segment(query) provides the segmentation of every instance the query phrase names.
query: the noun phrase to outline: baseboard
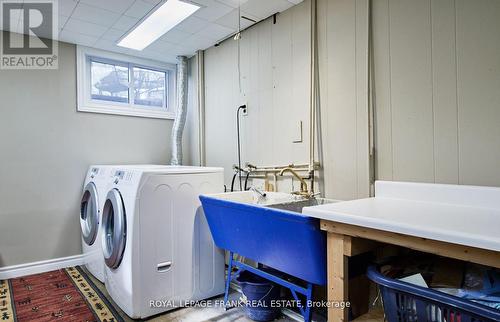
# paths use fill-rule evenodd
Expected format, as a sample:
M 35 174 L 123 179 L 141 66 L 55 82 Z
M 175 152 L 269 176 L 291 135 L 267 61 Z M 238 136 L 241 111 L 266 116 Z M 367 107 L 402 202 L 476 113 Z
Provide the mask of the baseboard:
M 3 267 L 0 267 L 0 280 L 2 280 L 24 276 L 55 270 L 68 267 L 80 265 L 84 264 L 84 258 L 83 254 L 47 260 L 23 264 Z

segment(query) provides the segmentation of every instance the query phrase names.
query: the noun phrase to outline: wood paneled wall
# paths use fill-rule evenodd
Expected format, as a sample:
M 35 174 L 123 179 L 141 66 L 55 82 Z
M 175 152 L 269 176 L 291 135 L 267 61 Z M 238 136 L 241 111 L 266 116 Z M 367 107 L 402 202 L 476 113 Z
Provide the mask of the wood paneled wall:
M 500 186 L 500 128 L 500 32 L 500 2 L 488 0 L 471 1 L 465 0 L 414 1 L 408 0 L 375 0 L 373 8 L 375 69 L 377 178 L 391 180 L 489 185 Z
M 376 169 L 376 179 L 500 186 L 500 8 L 500 0 L 372 0 Z M 236 133 L 236 107 L 246 101 L 250 113 L 242 118 L 243 160 L 258 164 L 279 164 L 291 162 L 308 162 L 308 137 L 310 50 L 310 2 L 306 1 L 278 15 L 276 25 L 270 19 L 243 32 L 240 51 L 241 89 L 238 77 L 238 49 L 236 41 L 230 40 L 206 51 L 205 57 L 207 161 L 209 165 L 225 166 L 228 185 L 233 173 L 230 167 L 237 162 Z M 323 166 L 321 190 L 330 198 L 349 199 L 366 197 L 369 193 L 368 100 L 368 0 L 318 0 L 318 52 L 320 103 L 319 158 Z M 300 120 L 303 122 L 303 141 L 295 144 Z

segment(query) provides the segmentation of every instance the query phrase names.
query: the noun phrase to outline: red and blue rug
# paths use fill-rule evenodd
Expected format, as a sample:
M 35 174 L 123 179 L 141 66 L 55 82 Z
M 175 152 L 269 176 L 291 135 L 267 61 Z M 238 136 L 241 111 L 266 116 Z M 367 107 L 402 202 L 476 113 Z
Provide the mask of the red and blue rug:
M 6 280 L 0 280 L 0 322 L 25 322 L 29 321 L 42 322 L 46 321 L 93 322 L 119 322 L 123 321 L 111 304 L 92 281 L 80 267 L 72 267 L 64 269 Z

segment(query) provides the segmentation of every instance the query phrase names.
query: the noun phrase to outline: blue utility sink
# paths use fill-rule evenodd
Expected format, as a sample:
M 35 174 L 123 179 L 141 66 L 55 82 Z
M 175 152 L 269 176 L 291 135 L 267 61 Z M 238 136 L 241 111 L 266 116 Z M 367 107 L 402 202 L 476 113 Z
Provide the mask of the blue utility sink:
M 333 202 L 335 201 L 319 198 L 307 199 L 294 195 L 282 193 L 266 193 L 266 198 L 252 191 L 239 192 L 199 196 L 215 243 L 219 247 L 298 278 L 312 284 L 321 285 L 326 285 L 326 240 L 325 233 L 320 230 L 319 220 L 302 214 L 302 208 Z

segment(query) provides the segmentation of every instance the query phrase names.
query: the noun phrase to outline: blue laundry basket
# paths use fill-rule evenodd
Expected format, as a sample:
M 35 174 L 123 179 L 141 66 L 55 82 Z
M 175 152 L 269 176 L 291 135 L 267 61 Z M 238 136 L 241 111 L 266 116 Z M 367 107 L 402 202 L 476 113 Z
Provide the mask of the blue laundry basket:
M 379 286 L 382 296 L 385 314 L 388 322 L 404 322 L 408 321 L 429 322 L 496 322 L 500 321 L 500 311 L 477 303 L 434 290 L 417 286 L 409 283 L 389 278 L 381 274 L 375 266 L 369 266 L 367 273 L 368 278 L 374 282 Z

